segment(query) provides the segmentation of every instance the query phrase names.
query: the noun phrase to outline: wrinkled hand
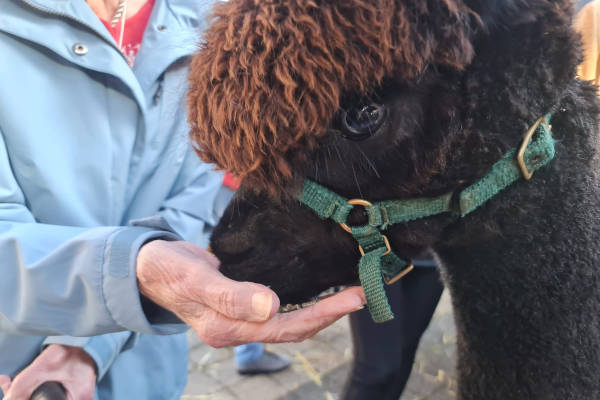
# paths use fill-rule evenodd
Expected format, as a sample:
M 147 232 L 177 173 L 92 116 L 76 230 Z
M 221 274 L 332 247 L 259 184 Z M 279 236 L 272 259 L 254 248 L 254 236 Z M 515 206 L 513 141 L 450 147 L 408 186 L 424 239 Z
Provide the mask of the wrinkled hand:
M 144 245 L 139 253 L 137 261 L 137 273 L 140 292 L 155 303 L 173 312 L 196 332 L 204 342 L 213 347 L 223 347 L 252 342 L 295 342 L 307 339 L 345 315 L 361 308 L 365 303 L 363 290 L 359 287 L 349 288 L 308 308 L 284 314 L 278 314 L 279 300 L 274 292 L 265 286 L 254 283 L 233 281 L 218 272 L 219 262 L 215 256 L 193 244 L 184 242 L 170 242 L 158 240 Z
M 0 387 L 5 395 L 5 399 L 16 400 L 29 400 L 34 390 L 44 382 L 53 381 L 61 382 L 66 391 L 68 400 L 93 400 L 96 380 L 95 364 L 92 358 L 82 349 L 75 347 L 54 344 L 48 346 L 30 365 L 23 370 L 12 380 L 7 376 L 0 375 Z

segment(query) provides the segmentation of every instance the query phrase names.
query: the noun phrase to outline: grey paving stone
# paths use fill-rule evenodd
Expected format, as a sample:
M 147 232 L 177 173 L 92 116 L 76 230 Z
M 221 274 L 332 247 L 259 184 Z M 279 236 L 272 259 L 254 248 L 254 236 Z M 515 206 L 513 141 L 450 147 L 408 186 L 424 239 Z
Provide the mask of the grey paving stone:
M 292 359 L 292 365 L 286 370 L 272 375 L 273 380 L 275 380 L 278 384 L 287 389 L 287 392 L 293 391 L 311 379 L 306 375 L 306 374 L 304 369 L 300 362 L 295 359 Z
M 252 399 L 275 400 L 284 395 L 287 391 L 286 387 L 279 384 L 272 378 L 266 375 L 258 375 L 243 379 L 236 384 L 229 388 L 237 397 L 239 399 Z
M 309 400 L 307 399 L 315 400 L 319 399 L 326 400 L 336 400 L 339 398 L 347 373 L 347 365 L 343 365 L 332 370 L 328 373 L 322 376 L 321 386 L 312 381 L 306 383 L 295 390 L 287 393 L 278 400 Z
M 332 337 L 329 343 L 332 347 L 336 350 L 337 354 L 342 355 L 346 362 L 350 360 L 352 356 L 352 344 L 350 336 L 348 331 L 344 331 L 346 332 L 339 333 Z
M 238 400 L 237 396 L 226 390 L 204 395 L 185 395 L 181 397 L 181 400 Z
M 201 369 L 209 365 L 233 359 L 233 349 L 229 348 L 216 349 L 204 344 L 201 344 L 190 350 L 189 356 L 190 364 L 190 368 L 195 369 Z
M 213 378 L 227 387 L 230 387 L 236 384 L 245 377 L 239 374 L 238 374 L 234 364 L 233 357 L 214 364 L 213 367 L 207 370 L 207 373 L 211 375 Z
M 214 392 L 221 390 L 224 386 L 223 384 L 207 374 L 203 372 L 195 371 L 191 371 L 188 376 L 188 383 L 185 390 L 184 395 L 207 395 Z

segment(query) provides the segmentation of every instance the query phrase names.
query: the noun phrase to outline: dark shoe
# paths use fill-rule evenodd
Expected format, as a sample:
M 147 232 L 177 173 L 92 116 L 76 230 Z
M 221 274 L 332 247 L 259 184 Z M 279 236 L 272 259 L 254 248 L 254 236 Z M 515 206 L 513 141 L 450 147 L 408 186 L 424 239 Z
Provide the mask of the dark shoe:
M 237 365 L 237 372 L 243 375 L 266 374 L 282 371 L 290 366 L 290 361 L 288 357 L 272 353 L 265 350 L 261 358 L 247 365 Z

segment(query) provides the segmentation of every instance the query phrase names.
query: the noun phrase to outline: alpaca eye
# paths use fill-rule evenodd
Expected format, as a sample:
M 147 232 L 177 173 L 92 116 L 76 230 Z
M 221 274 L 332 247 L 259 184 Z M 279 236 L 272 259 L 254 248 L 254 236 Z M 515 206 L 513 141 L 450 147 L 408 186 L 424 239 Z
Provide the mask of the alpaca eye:
M 374 135 L 384 122 L 387 110 L 385 106 L 373 103 L 369 105 L 361 105 L 357 107 L 352 107 L 341 111 L 340 118 L 340 127 L 341 133 L 344 138 L 357 141 L 366 139 Z

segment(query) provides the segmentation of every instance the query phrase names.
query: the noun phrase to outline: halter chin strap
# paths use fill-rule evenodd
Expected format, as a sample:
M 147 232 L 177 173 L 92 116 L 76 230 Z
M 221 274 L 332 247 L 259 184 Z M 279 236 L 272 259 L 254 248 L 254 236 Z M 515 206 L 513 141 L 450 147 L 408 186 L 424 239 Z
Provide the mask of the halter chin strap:
M 401 278 L 413 269 L 413 265 L 395 254 L 383 232 L 390 226 L 444 213 L 450 213 L 458 219 L 472 212 L 508 186 L 522 178 L 529 180 L 534 172 L 552 160 L 555 154 L 554 142 L 549 122 L 552 115 L 548 114 L 537 121 L 527 132 L 519 149 L 513 149 L 491 167 L 491 171 L 479 181 L 458 193 L 451 192 L 435 198 L 405 199 L 384 201 L 373 203 L 360 199 L 349 200 L 310 180 L 306 180 L 299 201 L 311 209 L 324 219 L 331 219 L 339 224 L 357 241 L 361 256 L 358 267 L 360 281 L 366 296 L 368 308 L 374 321 L 380 323 L 394 318 L 385 293 L 383 283 L 392 284 Z M 368 224 L 361 226 L 350 226 L 346 223 L 350 213 L 355 206 L 363 206 L 368 218 Z M 532 138 L 537 131 L 537 136 L 532 142 Z

